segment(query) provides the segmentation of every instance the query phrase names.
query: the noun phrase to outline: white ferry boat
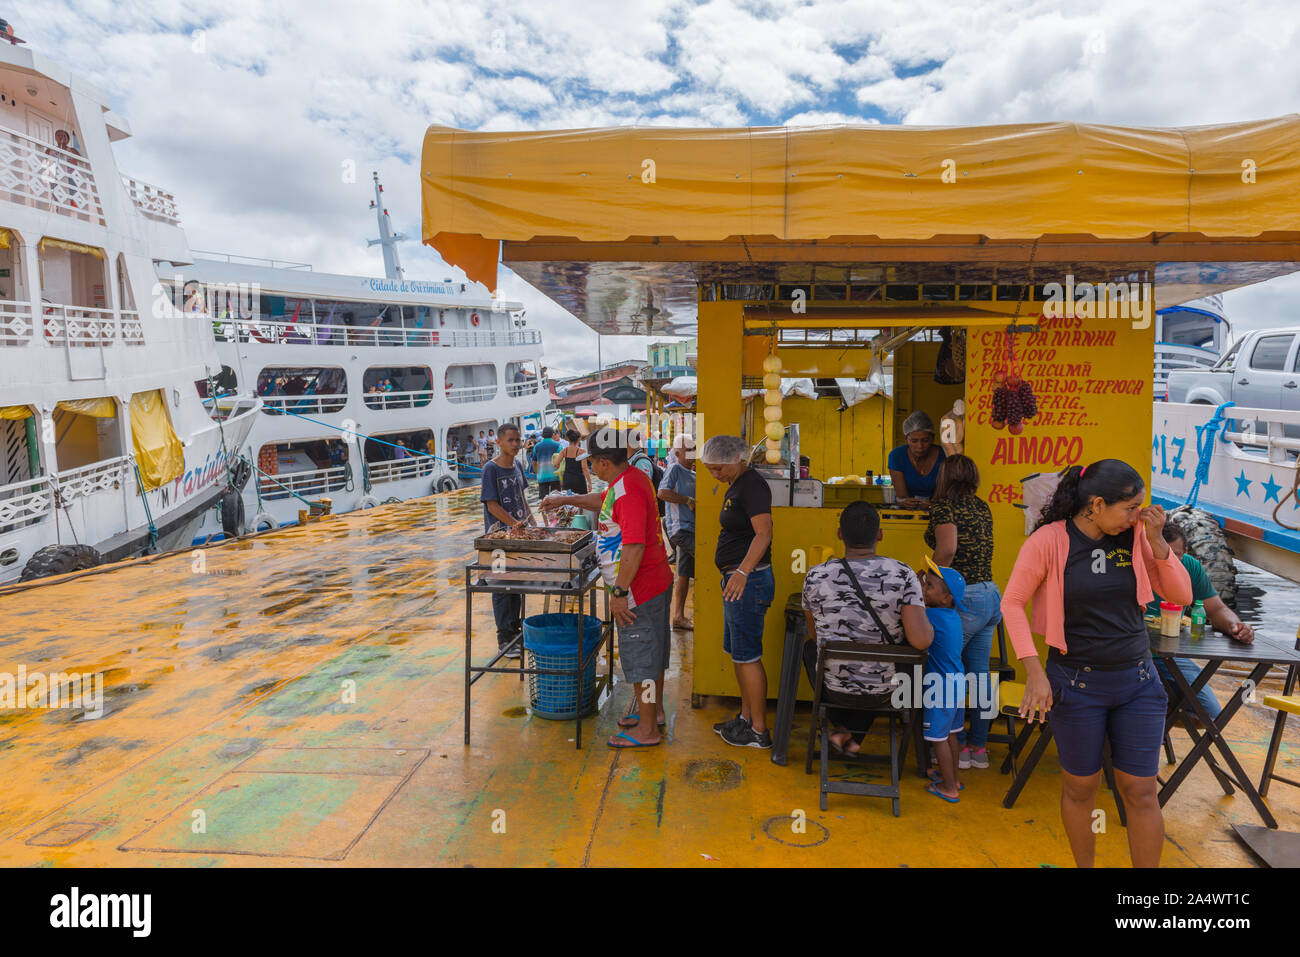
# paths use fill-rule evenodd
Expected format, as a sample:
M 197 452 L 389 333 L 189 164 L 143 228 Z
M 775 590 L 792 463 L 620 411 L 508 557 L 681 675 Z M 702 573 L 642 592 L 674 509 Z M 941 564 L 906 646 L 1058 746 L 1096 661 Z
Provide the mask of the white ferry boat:
M 258 414 L 252 393 L 227 399 L 220 420 L 209 416 L 196 387 L 221 368 L 211 330 L 190 321 L 156 294 L 155 263 L 184 264 L 192 258 L 172 194 L 118 172 L 112 144 L 131 135 L 129 124 L 109 108 L 109 94 L 28 48 L 0 42 L 0 581 L 73 570 L 142 553 L 189 545 L 201 520 L 227 490 L 227 451 L 241 446 Z
M 257 476 L 244 490 L 245 529 L 251 532 L 296 523 L 300 512 L 327 497 L 334 514 L 452 489 L 479 476 L 478 446 L 463 458 L 478 436 L 491 437 L 503 422 L 538 420 L 550 397 L 541 377 L 541 333 L 527 328 L 521 303 L 494 298 L 480 285 L 405 279 L 394 245 L 405 237 L 394 235 L 376 176 L 374 200 L 387 276 L 378 278 L 320 273 L 303 264 L 199 253 L 193 264 L 162 276 L 176 304 L 194 303 L 210 314 L 223 366 L 220 389 L 257 392 L 263 404 L 244 451 Z M 218 540 L 225 534 L 219 516 L 212 514 L 200 529 L 194 543 Z
M 1216 294 L 1182 304 L 1157 310 L 1155 317 L 1155 340 L 1153 397 L 1157 402 L 1167 399 L 1169 372 L 1182 369 L 1210 368 L 1217 361 L 1231 339 L 1231 326 L 1225 315 L 1220 294 Z

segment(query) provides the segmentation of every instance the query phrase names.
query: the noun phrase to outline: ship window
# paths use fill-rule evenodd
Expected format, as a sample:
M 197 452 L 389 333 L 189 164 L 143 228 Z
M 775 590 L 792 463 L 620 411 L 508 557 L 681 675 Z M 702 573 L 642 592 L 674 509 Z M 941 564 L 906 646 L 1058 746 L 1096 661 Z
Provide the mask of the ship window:
M 107 307 L 105 291 L 105 267 L 103 250 L 78 243 L 45 237 L 38 245 L 38 262 L 40 270 L 41 294 L 45 302 L 89 309 L 103 309 Z
M 432 429 L 421 429 L 371 434 L 365 442 L 365 460 L 369 464 L 417 459 L 429 459 L 436 454 L 436 445 Z
M 363 375 L 364 402 L 367 407 L 381 409 L 411 408 L 428 406 L 432 399 L 432 372 L 428 366 L 406 367 L 392 367 L 385 366 L 368 368 Z
M 270 414 L 289 412 L 308 414 L 341 411 L 346 404 L 347 383 L 345 370 L 333 367 L 266 367 L 259 374 L 256 387 L 258 395 L 264 398 L 263 410 Z
M 21 241 L 17 233 L 10 230 L 3 230 L 3 242 L 0 242 L 0 302 L 26 305 L 29 296 L 23 271 L 23 258 Z M 18 344 L 26 339 L 0 338 L 0 344 Z M 5 309 L 4 313 L 9 314 L 11 310 Z
M 57 469 L 62 472 L 122 456 L 123 446 L 115 402 L 107 397 L 99 398 L 60 401 L 56 407 L 53 419 Z
M 1294 337 L 1291 335 L 1263 336 L 1256 344 L 1252 352 L 1250 360 L 1250 367 L 1255 370 L 1264 371 L 1282 371 Z

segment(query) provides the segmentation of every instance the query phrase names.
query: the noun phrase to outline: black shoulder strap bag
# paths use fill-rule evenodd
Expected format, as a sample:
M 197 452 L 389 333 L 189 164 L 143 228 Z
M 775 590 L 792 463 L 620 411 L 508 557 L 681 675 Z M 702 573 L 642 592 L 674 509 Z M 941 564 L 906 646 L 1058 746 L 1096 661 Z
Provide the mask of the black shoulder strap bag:
M 891 641 L 896 635 L 887 628 L 862 589 L 847 559 L 838 559 L 862 604 L 875 623 L 887 643 L 897 643 Z

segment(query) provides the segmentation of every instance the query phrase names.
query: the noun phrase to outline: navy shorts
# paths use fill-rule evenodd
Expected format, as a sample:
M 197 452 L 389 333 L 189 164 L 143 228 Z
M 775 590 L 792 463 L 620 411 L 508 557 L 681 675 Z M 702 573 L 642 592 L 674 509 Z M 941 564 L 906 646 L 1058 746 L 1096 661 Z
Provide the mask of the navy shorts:
M 1167 695 L 1150 658 L 1143 662 L 1119 670 L 1105 671 L 1085 666 L 1068 667 L 1049 659 L 1045 669 L 1053 697 L 1050 721 L 1062 769 L 1073 776 L 1091 776 L 1101 770 L 1104 741 L 1109 740 L 1113 767 L 1136 777 L 1154 777 L 1158 769 L 1166 719 Z
M 723 600 L 723 615 L 724 621 L 723 648 L 736 664 L 749 663 L 760 660 L 763 654 L 762 641 L 766 612 L 774 597 L 775 583 L 773 570 L 769 567 L 762 570 L 755 570 L 746 577 L 746 584 L 741 598 L 733 602 Z M 723 575 L 722 586 L 725 590 L 728 575 Z

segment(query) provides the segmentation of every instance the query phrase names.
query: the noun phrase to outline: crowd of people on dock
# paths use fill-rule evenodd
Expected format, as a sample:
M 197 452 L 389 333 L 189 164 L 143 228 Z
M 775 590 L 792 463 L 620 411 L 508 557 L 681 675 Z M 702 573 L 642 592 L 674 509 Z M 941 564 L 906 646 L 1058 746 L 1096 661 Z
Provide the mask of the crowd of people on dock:
M 1155 782 L 1168 702 L 1150 650 L 1144 610 L 1151 603 L 1204 601 L 1212 623 L 1235 640 L 1251 642 L 1254 633 L 1216 596 L 1203 568 L 1185 552 L 1185 538 L 1159 506 L 1143 506 L 1145 482 L 1130 464 L 1110 458 L 1064 471 L 1034 530 L 1022 545 L 1003 594 L 993 577 L 994 522 L 989 504 L 980 497 L 977 464 L 964 454 L 946 455 L 934 442 L 934 425 L 923 412 L 905 422 L 906 444 L 892 451 L 888 462 L 900 501 L 928 509 L 925 542 L 934 552 L 920 571 L 876 551 L 882 535 L 878 509 L 861 500 L 844 508 L 837 523 L 845 554 L 807 569 L 801 594 L 807 632 L 803 664 L 815 683 L 819 653 L 828 641 L 907 645 L 927 652 L 924 669 L 946 693 L 923 709 L 923 728 L 936 762 L 927 791 L 947 803 L 960 802 L 961 770 L 988 768 L 989 712 L 969 707 L 965 680 L 989 682 L 993 635 L 1002 621 L 1026 677 L 1020 716 L 1032 722 L 1050 719 L 1062 766 L 1062 820 L 1077 863 L 1091 865 L 1095 840 L 1092 821 L 1106 744 L 1127 814 L 1133 864 L 1157 864 L 1164 835 Z M 717 521 L 715 564 L 722 591 L 722 649 L 732 662 L 741 699 L 737 714 L 713 726 L 724 742 L 737 747 L 771 748 L 763 640 L 767 613 L 774 599 L 772 489 L 752 463 L 750 443 L 737 436 L 712 436 L 697 452 L 688 437 L 680 436 L 664 469 L 626 433 L 602 428 L 583 442 L 575 431 L 542 450 L 563 477 L 548 478 L 541 510 L 575 505 L 597 515 L 597 548 L 618 629 L 622 666 L 634 699 L 607 746 L 626 750 L 658 747 L 664 742 L 664 675 L 669 665 L 670 630 L 694 627 L 684 612 L 694 571 L 696 459 L 726 489 Z M 826 661 L 821 696 L 830 707 L 829 745 L 841 754 L 859 753 L 864 706 L 888 707 L 896 684 L 889 662 Z M 485 527 L 531 520 L 519 428 L 504 424 L 497 435 L 501 454 L 485 464 L 482 488 Z M 498 595 L 494 598 L 498 643 L 508 646 L 522 627 L 518 597 Z M 1040 659 L 1032 633 L 1046 637 L 1046 664 Z M 1205 687 L 1207 711 L 1217 714 L 1218 704 Z M 591 476 L 606 484 L 603 492 L 588 491 Z M 1193 676 L 1196 664 L 1174 660 Z

